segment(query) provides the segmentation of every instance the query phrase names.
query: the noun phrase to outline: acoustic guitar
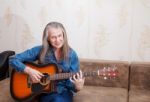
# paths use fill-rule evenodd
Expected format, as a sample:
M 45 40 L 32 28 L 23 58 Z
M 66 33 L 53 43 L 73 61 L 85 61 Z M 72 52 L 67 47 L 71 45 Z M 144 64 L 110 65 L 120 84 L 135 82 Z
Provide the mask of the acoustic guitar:
M 61 80 L 68 79 L 77 73 L 57 73 L 58 71 L 58 67 L 54 64 L 51 63 L 42 65 L 37 64 L 29 62 L 28 62 L 24 64 L 27 66 L 29 66 L 29 67 L 39 71 L 45 75 L 41 78 L 41 79 L 39 83 L 32 83 L 29 76 L 27 74 L 13 70 L 11 74 L 10 87 L 11 96 L 17 101 L 21 102 L 25 102 L 30 100 L 37 96 L 38 95 L 42 93 L 48 93 L 52 92 L 55 84 L 51 84 L 54 82 L 58 80 Z M 104 67 L 106 68 L 101 69 L 91 72 L 82 72 L 84 77 L 91 76 L 99 76 L 105 78 L 103 79 L 107 79 L 109 78 L 114 79 L 118 74 L 117 68 L 108 68 Z

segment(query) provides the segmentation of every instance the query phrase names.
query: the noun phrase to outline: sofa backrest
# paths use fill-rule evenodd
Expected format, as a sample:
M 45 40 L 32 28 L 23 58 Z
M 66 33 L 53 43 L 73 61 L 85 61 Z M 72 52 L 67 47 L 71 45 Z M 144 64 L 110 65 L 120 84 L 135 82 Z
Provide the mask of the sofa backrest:
M 128 89 L 128 85 L 129 73 L 129 62 L 125 61 L 112 61 L 98 60 L 84 59 L 80 59 L 80 69 L 84 72 L 88 72 L 93 71 L 99 69 L 103 69 L 104 67 L 108 68 L 106 67 L 113 67 L 115 66 L 117 68 L 118 72 L 118 77 L 114 79 L 108 79 L 106 80 L 102 77 L 86 77 L 85 84 L 85 85 L 100 86 L 113 87 L 117 87 L 124 88 Z
M 136 91 L 136 89 L 141 90 L 145 89 L 143 90 L 149 90 L 150 92 L 150 62 L 133 62 L 131 63 L 130 76 L 130 89 L 133 90 L 135 89 Z

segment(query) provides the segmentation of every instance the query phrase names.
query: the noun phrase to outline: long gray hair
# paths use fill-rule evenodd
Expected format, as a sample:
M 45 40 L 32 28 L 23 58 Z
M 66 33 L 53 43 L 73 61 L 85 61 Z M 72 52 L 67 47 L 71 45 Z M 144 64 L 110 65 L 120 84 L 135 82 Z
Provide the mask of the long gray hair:
M 48 40 L 48 32 L 49 28 L 53 27 L 54 28 L 60 28 L 61 29 L 63 33 L 64 43 L 61 49 L 62 55 L 62 59 L 67 60 L 68 59 L 68 55 L 70 47 L 69 48 L 67 37 L 66 31 L 64 27 L 61 23 L 57 22 L 51 22 L 47 24 L 43 32 L 42 44 L 42 48 L 39 56 L 39 63 L 44 63 L 44 59 L 47 52 L 52 49 L 52 46 Z

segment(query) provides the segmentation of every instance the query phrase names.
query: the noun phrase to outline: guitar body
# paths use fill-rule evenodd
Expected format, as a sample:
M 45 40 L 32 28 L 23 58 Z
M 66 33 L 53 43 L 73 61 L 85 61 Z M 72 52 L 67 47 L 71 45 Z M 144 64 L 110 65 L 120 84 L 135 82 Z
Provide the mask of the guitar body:
M 33 99 L 33 97 L 39 95 L 40 93 L 44 93 L 51 92 L 52 88 L 51 90 L 51 81 L 50 83 L 46 85 L 42 85 L 39 83 L 30 83 L 31 81 L 29 80 L 29 76 L 27 74 L 13 70 L 11 74 L 10 87 L 11 94 L 14 99 L 18 101 L 25 101 Z M 46 74 L 51 75 L 55 74 L 57 72 L 57 68 L 55 64 L 51 64 L 43 66 L 39 66 L 33 65 L 30 63 L 26 63 L 26 66 L 30 66 L 29 67 L 37 70 L 41 72 L 42 73 Z

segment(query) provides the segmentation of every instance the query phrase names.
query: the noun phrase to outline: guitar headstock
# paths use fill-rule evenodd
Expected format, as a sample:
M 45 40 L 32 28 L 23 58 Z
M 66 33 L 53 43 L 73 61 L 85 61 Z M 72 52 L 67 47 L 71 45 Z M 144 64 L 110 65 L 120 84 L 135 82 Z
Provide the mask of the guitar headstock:
M 105 67 L 102 69 L 98 70 L 98 76 L 100 76 L 104 78 L 105 80 L 110 79 L 116 79 L 114 78 L 118 77 L 118 70 L 116 66 L 112 66 L 114 67 Z

